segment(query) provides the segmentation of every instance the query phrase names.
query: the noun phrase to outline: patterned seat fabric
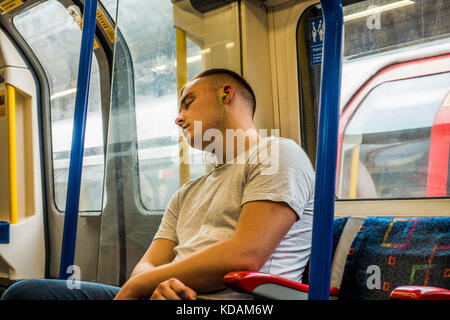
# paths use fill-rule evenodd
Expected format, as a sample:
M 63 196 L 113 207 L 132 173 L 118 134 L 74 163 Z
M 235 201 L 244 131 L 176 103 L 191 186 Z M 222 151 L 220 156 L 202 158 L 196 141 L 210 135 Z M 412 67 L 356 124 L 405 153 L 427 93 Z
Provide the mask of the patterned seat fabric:
M 9 222 L 1 221 L 0 222 L 0 243 L 5 244 L 10 242 L 10 226 Z
M 364 221 L 354 239 L 348 253 L 338 299 L 374 299 L 381 300 L 388 299 L 390 292 L 397 287 L 405 285 L 421 285 L 438 287 L 450 289 L 450 217 L 428 217 L 406 218 L 382 217 L 368 217 Z

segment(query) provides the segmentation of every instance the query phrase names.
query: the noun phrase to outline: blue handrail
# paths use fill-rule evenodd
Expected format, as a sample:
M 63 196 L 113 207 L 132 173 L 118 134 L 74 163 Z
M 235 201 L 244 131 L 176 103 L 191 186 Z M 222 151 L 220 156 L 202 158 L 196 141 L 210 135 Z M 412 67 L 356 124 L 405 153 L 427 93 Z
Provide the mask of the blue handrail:
M 86 0 L 85 3 L 81 46 L 78 73 L 73 130 L 68 183 L 65 214 L 60 266 L 60 279 L 67 279 L 71 274 L 68 273 L 68 267 L 74 265 L 74 260 L 76 240 L 81 180 L 83 158 L 85 131 L 87 113 L 89 90 L 90 76 L 92 60 L 94 38 L 96 23 L 97 0 Z
M 343 17 L 341 0 L 321 0 L 325 28 L 322 69 L 320 104 L 318 136 L 317 148 L 315 197 L 311 257 L 310 264 L 309 291 L 308 300 L 329 300 L 332 249 L 336 168 L 338 133 L 339 102 L 340 98 L 341 66 L 343 27 Z

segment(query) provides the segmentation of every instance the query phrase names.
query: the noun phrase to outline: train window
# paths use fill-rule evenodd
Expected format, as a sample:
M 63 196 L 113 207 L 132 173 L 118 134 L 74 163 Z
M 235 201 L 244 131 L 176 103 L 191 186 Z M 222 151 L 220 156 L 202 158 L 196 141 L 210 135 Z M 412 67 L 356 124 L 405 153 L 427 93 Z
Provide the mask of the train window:
M 16 16 L 13 21 L 16 28 L 27 42 L 40 61 L 46 73 L 50 89 L 51 139 L 53 167 L 53 177 L 56 208 L 60 211 L 65 211 L 72 132 L 81 37 L 81 30 L 64 6 L 56 0 L 49 0 Z M 80 200 L 80 211 L 101 211 L 104 159 L 99 67 L 94 54 L 92 66 L 88 113 L 87 117 Z
M 430 138 L 434 119 L 449 90 L 450 79 L 448 74 L 437 74 L 449 70 L 445 68 L 427 74 L 417 67 L 410 75 L 381 81 L 364 96 L 346 122 L 342 120 L 344 110 L 348 109 L 353 97 L 370 81 L 378 77 L 389 67 L 403 61 L 413 63 L 423 58 L 439 55 L 449 50 L 450 21 L 446 18 L 450 13 L 450 1 L 419 0 L 411 1 L 379 0 L 361 1 L 343 0 L 344 26 L 344 41 L 341 89 L 340 151 L 338 163 L 336 194 L 339 199 L 404 198 L 421 198 L 430 196 L 427 192 L 430 187 L 427 177 L 429 171 L 428 158 L 430 151 Z M 313 5 L 303 12 L 297 25 L 297 37 L 301 127 L 301 142 L 310 159 L 315 163 L 322 54 L 323 26 L 321 5 Z M 357 184 L 364 178 L 367 184 Z
M 103 4 L 113 21 L 116 21 L 116 17 L 117 5 L 118 0 L 101 0 L 100 2 Z
M 136 131 L 137 136 L 140 196 L 144 208 L 150 211 L 156 211 L 165 210 L 170 198 L 179 187 L 179 164 L 178 153 L 179 130 L 174 121 L 178 112 L 177 91 L 177 77 L 175 31 L 173 23 L 172 3 L 166 0 L 140 0 L 130 2 L 120 8 L 117 19 L 121 31 L 129 49 L 133 62 L 135 93 Z M 202 70 L 202 53 L 199 47 L 192 41 L 187 38 L 187 57 L 188 79 L 193 77 Z M 191 158 L 190 177 L 194 178 L 203 175 L 205 168 L 205 164 L 197 159 L 202 159 L 201 153 L 190 147 Z M 148 15 L 138 14 L 147 11 Z
M 374 88 L 364 99 L 345 128 L 342 141 L 342 165 L 340 169 L 342 175 L 338 191 L 338 197 L 342 199 L 353 198 L 419 198 L 427 196 L 427 179 L 431 132 L 437 113 L 450 89 L 450 73 L 444 73 L 427 76 L 393 81 L 383 83 Z

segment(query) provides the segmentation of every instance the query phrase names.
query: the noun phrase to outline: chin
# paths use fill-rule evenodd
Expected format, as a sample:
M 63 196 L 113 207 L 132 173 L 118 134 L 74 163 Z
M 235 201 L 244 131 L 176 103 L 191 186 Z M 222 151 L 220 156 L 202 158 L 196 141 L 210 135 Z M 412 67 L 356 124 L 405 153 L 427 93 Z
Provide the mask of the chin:
M 184 137 L 188 140 L 189 140 L 191 139 L 190 134 L 190 132 L 186 130 L 182 130 L 182 133 Z

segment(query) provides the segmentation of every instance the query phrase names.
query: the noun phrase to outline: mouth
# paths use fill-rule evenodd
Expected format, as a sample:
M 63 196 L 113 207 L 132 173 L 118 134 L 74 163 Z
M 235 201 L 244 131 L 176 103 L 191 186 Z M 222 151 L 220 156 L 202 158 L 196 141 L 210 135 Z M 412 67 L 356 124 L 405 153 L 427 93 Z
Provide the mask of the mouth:
M 191 125 L 188 124 L 182 127 L 183 130 L 187 130 L 185 129 L 187 128 Z

